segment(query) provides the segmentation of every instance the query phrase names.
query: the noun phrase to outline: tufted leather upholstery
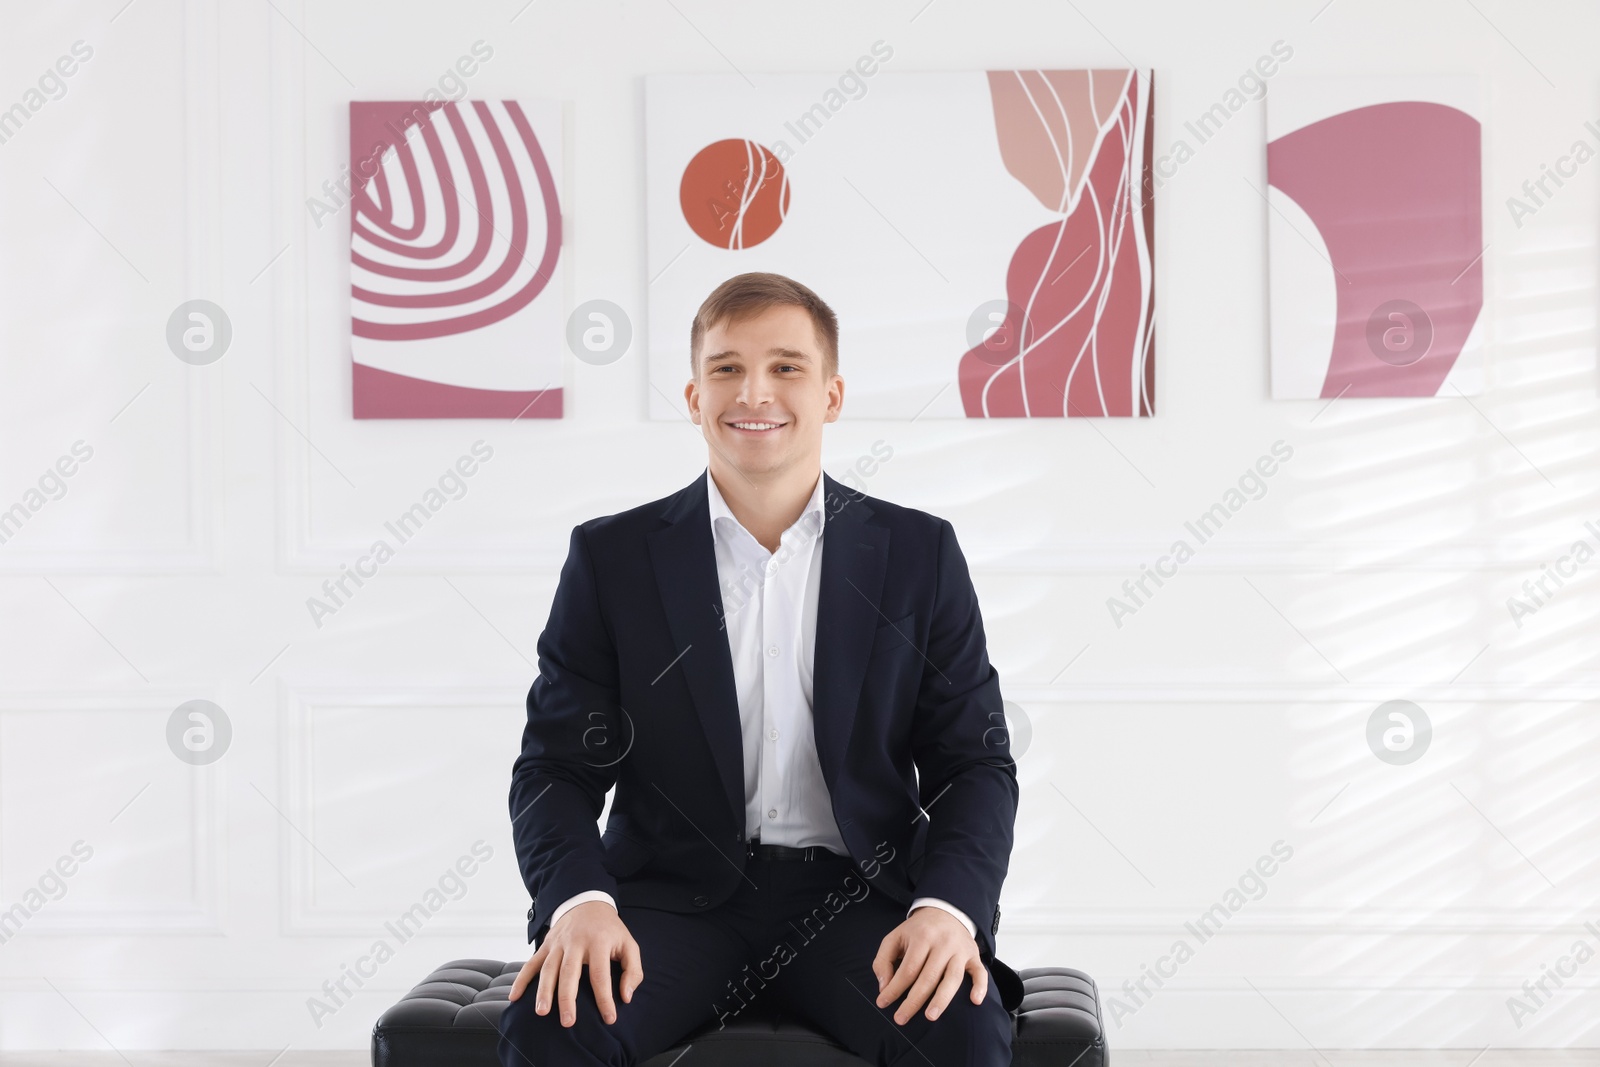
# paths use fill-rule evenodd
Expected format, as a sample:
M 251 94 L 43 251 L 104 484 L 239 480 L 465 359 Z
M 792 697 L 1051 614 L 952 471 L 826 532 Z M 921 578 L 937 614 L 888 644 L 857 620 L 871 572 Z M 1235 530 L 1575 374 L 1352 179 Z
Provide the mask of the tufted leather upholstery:
M 372 1067 L 497 1067 L 498 1021 L 521 963 L 465 958 L 442 965 L 379 1017 L 372 1035 Z M 1088 974 L 1067 967 L 1020 969 L 1026 994 L 1014 1017 L 1013 1067 L 1104 1067 L 1109 1061 L 1103 1038 L 1097 988 Z M 673 1048 L 647 1060 L 644 1067 L 668 1067 L 689 1044 L 699 1046 L 693 1060 L 698 1067 L 733 1067 L 759 1061 L 765 1067 L 862 1067 L 862 1061 L 817 1032 L 788 1018 L 778 1018 L 757 1000 L 720 1030 L 713 1020 Z

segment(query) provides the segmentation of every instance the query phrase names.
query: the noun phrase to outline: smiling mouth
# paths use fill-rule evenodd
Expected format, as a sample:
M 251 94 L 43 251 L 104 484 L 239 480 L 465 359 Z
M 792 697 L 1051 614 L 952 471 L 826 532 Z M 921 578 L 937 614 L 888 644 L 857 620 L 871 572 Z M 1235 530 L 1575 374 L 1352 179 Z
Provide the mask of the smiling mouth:
M 773 423 L 765 421 L 753 421 L 740 420 L 726 423 L 726 425 L 742 434 L 754 436 L 764 434 L 772 433 L 784 427 L 788 423 Z

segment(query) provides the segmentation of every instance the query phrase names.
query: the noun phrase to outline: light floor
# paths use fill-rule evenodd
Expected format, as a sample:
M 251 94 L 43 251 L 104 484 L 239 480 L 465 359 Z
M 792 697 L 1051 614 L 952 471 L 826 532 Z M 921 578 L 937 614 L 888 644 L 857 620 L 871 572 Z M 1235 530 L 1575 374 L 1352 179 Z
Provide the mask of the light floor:
M 1402 1050 L 1380 1051 L 1303 1050 L 1196 1051 L 1112 1049 L 1111 1067 L 1600 1067 L 1600 1049 L 1570 1050 Z M 367 1050 L 320 1052 L 291 1052 L 279 1056 L 276 1051 L 88 1052 L 0 1052 L 0 1067 L 270 1067 L 368 1067 L 370 1060 Z

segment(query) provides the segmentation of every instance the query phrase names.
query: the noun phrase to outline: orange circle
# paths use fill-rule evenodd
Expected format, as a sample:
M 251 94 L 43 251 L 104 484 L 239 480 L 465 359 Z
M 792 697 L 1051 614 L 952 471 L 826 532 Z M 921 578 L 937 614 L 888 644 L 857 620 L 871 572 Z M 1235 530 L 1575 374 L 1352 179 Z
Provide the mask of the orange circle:
M 686 222 L 699 237 L 716 247 L 730 249 L 748 248 L 767 240 L 781 226 L 789 208 L 790 186 L 784 167 L 769 150 L 749 139 L 725 139 L 703 147 L 686 166 L 680 184 L 680 205 Z

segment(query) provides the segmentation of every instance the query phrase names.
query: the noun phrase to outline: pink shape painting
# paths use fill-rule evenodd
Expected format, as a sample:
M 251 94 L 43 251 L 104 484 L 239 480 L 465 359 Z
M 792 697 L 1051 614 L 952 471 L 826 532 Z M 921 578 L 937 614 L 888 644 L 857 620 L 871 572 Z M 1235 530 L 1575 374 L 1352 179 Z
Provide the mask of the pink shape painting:
M 1149 416 L 1154 414 L 1154 312 L 1151 84 L 1149 73 L 1130 70 L 989 71 L 988 75 L 997 139 L 1005 167 L 1048 211 L 1061 217 L 1024 235 L 1013 254 L 1004 280 L 1005 308 L 998 329 L 963 354 L 957 370 L 963 406 L 969 417 Z
M 1484 287 L 1484 248 L 1481 199 L 1481 132 L 1471 80 L 1445 79 L 1434 86 L 1341 80 L 1274 85 L 1268 106 L 1283 113 L 1269 124 L 1267 163 L 1274 397 L 1415 397 L 1477 392 L 1481 384 L 1480 322 Z
M 355 181 L 351 210 L 351 291 L 354 418 L 561 417 L 563 327 L 556 274 L 563 237 L 559 191 L 559 109 L 537 103 L 464 101 L 456 102 L 351 102 L 350 109 L 351 170 Z
M 1155 409 L 1152 74 L 1143 69 L 902 70 L 897 50 L 881 40 L 857 67 L 860 84 L 835 87 L 826 72 L 763 75 L 755 88 L 737 74 L 652 74 L 645 79 L 649 399 L 652 418 L 678 420 L 688 361 L 686 324 L 713 288 L 738 272 L 772 271 L 803 281 L 839 315 L 840 373 L 849 384 L 844 419 L 1150 417 Z

